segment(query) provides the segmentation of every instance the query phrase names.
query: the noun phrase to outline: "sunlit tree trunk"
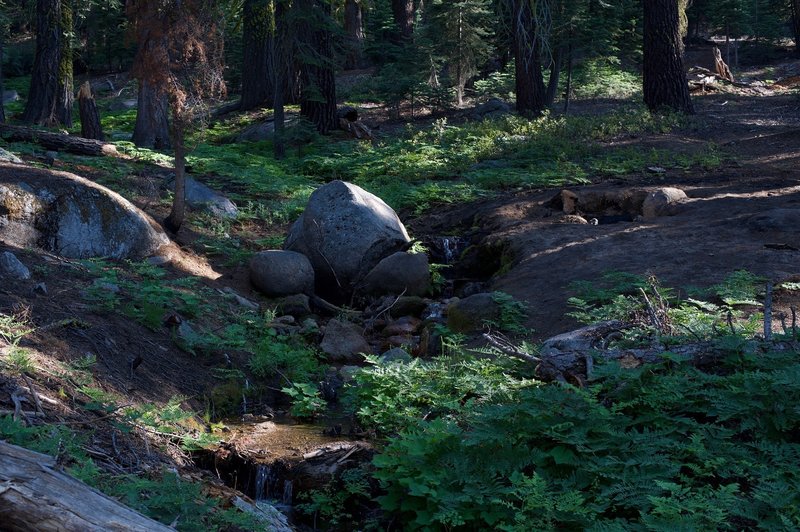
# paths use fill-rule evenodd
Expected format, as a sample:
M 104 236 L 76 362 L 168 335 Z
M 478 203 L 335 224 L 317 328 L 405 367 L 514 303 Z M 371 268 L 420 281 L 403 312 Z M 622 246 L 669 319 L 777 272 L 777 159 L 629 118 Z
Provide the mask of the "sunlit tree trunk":
M 643 33 L 644 37 L 643 56 L 643 85 L 644 101 L 650 110 L 665 108 L 687 113 L 694 113 L 688 89 L 688 85 L 683 62 L 683 46 L 679 24 L 679 8 L 677 0 L 646 0 L 644 6 Z
M 36 11 L 36 49 L 28 98 L 21 119 L 23 122 L 51 126 L 58 124 L 58 118 L 56 107 L 58 97 L 61 35 L 61 0 L 37 0 Z
M 74 30 L 73 15 L 73 8 L 71 0 L 62 0 L 60 25 L 61 33 L 61 40 L 58 79 L 58 95 L 56 107 L 57 118 L 64 127 L 70 128 L 73 124 L 72 115 L 74 99 L 72 34 Z
M 133 136 L 133 141 L 136 146 L 150 148 L 158 150 L 166 150 L 170 149 L 169 114 L 168 95 L 155 83 L 145 78 L 139 81 L 137 113 Z

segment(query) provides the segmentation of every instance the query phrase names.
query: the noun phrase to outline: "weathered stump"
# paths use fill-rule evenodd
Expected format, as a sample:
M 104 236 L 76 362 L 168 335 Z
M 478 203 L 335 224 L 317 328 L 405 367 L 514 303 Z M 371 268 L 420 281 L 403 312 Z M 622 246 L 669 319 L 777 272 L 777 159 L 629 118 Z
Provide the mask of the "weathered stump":
M 81 137 L 89 139 L 93 139 L 101 141 L 105 140 L 102 130 L 99 113 L 93 96 L 90 83 L 86 81 L 81 86 L 78 93 L 78 100 L 81 125 Z

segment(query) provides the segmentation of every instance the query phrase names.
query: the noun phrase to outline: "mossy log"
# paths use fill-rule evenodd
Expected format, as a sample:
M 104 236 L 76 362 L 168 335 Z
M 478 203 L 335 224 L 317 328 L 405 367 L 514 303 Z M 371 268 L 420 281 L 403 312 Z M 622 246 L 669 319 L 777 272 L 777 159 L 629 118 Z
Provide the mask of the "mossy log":
M 50 150 L 63 151 L 74 154 L 95 156 L 116 155 L 117 151 L 115 146 L 98 140 L 83 138 L 64 134 L 5 124 L 0 124 L 0 134 L 8 141 L 19 141 L 36 143 Z
M 0 441 L 0 528 L 11 531 L 24 530 L 51 531 L 137 531 L 148 532 L 169 531 L 173 529 L 142 515 L 60 471 L 57 461 L 52 457 Z

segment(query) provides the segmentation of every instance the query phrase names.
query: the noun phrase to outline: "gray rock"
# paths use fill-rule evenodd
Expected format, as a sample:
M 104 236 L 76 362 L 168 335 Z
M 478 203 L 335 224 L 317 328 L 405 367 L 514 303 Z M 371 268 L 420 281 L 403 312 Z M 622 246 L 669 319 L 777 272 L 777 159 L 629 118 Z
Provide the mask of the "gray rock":
M 750 229 L 759 232 L 790 232 L 795 233 L 800 232 L 800 209 L 774 209 L 752 216 L 747 219 L 746 224 Z
M 278 313 L 292 316 L 296 318 L 302 318 L 311 315 L 310 300 L 309 296 L 305 294 L 293 294 L 273 301 L 270 303 L 274 304 Z
M 649 193 L 642 204 L 642 216 L 647 219 L 664 216 L 671 216 L 677 214 L 680 208 L 681 203 L 688 199 L 684 191 L 680 189 L 671 187 L 665 187 Z
M 28 268 L 12 253 L 8 251 L 0 253 L 0 276 L 18 280 L 26 280 L 31 278 L 31 274 Z
M 93 182 L 70 173 L 19 166 L 0 162 L 0 238 L 19 247 L 39 247 L 69 258 L 108 257 L 118 259 L 130 258 L 138 259 L 148 256 L 169 243 L 168 237 L 152 219 L 117 193 Z
M 236 138 L 236 142 L 257 142 L 271 139 L 274 133 L 275 126 L 273 120 L 251 125 L 244 129 Z
M 0 147 L 0 161 L 4 161 L 19 164 L 23 164 L 23 161 L 18 157 L 12 153 Z
M 371 348 L 364 337 L 361 327 L 351 323 L 342 321 L 335 319 L 328 321 L 320 347 L 323 352 L 327 355 L 330 362 L 353 364 L 363 362 L 364 359 L 361 353 L 368 354 L 372 352 Z
M 386 294 L 416 296 L 424 295 L 428 291 L 430 284 L 430 271 L 427 257 L 424 253 L 413 254 L 405 252 L 397 252 L 381 260 L 366 276 L 359 286 L 357 291 L 364 295 L 382 295 Z
M 326 288 L 341 295 L 349 295 L 355 285 L 384 258 L 404 248 L 411 241 L 405 228 L 394 211 L 379 198 L 355 185 L 339 181 L 334 181 L 317 189 L 311 196 L 304 212 L 293 225 L 285 243 L 285 249 L 300 252 L 309 258 L 316 274 L 317 286 L 325 292 Z M 333 291 L 330 287 L 339 287 Z
M 4 104 L 16 101 L 20 99 L 18 92 L 14 90 L 7 90 L 2 92 L 2 103 Z
M 255 254 L 250 262 L 250 280 L 257 289 L 269 296 L 283 296 L 304 293 L 309 294 L 313 292 L 314 282 L 314 271 L 307 257 L 303 254 L 291 251 L 273 250 L 267 250 Z
M 389 311 L 390 315 L 394 318 L 398 318 L 404 316 L 408 316 L 421 317 L 428 306 L 428 301 L 418 296 L 403 296 L 398 298 L 391 307 Z
M 559 353 L 591 350 L 598 347 L 597 343 L 603 339 L 610 332 L 620 330 L 623 326 L 622 322 L 615 320 L 611 320 L 590 325 L 549 338 L 544 342 L 540 351 L 542 357 Z
M 474 120 L 491 119 L 500 117 L 512 113 L 512 109 L 511 105 L 497 98 L 492 98 L 485 103 L 477 105 L 470 113 L 468 117 Z
M 205 211 L 221 218 L 235 218 L 238 214 L 238 208 L 230 199 L 192 178 L 187 176 L 185 186 L 185 198 L 188 206 L 192 209 L 198 211 Z M 170 190 L 174 190 L 174 180 L 170 179 L 168 183 Z
M 237 302 L 240 306 L 249 310 L 257 311 L 260 308 L 258 304 L 238 294 L 235 290 L 230 287 L 225 287 L 222 291 L 226 294 L 232 299 Z
M 380 356 L 380 361 L 387 363 L 392 362 L 396 362 L 407 363 L 413 360 L 412 356 L 408 352 L 401 348 L 396 347 L 387 351 Z
M 491 293 L 479 293 L 463 299 L 458 299 L 451 302 L 447 308 L 447 326 L 451 331 L 463 333 L 468 333 L 482 330 L 486 321 L 495 321 L 499 319 L 500 315 L 500 307 L 495 301 Z
M 109 106 L 109 111 L 123 111 L 132 109 L 136 109 L 138 107 L 138 103 L 137 99 L 119 99 L 113 101 Z

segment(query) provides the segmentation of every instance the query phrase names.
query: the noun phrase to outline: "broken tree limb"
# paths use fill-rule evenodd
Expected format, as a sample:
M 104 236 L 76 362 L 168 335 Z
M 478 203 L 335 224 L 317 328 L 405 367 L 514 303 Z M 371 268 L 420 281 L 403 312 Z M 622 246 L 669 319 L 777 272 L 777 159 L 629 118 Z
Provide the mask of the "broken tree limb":
M 0 135 L 10 142 L 19 141 L 36 143 L 50 150 L 63 151 L 74 154 L 96 156 L 117 155 L 116 146 L 97 140 L 84 138 L 58 133 L 33 129 L 26 127 L 0 124 Z
M 0 441 L 0 520 L 3 530 L 74 531 L 169 531 L 173 529 L 142 515 L 60 471 L 56 460 L 52 457 Z

